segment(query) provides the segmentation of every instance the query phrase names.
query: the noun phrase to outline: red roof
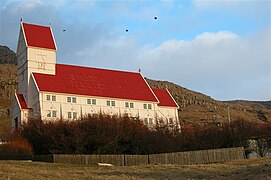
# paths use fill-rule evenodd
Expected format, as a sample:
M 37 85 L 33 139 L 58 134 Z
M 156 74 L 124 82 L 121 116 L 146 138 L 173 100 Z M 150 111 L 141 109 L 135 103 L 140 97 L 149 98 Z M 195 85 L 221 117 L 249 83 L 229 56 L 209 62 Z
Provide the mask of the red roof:
M 140 73 L 111 70 L 95 68 L 83 67 L 70 65 L 58 64 L 56 66 L 56 75 L 49 75 L 45 74 L 33 73 L 35 79 L 37 83 L 39 90 L 42 91 L 62 93 L 82 95 L 102 97 L 117 98 L 135 100 L 140 100 L 147 101 L 158 102 L 156 98 L 143 78 Z
M 22 23 L 22 28 L 23 28 L 27 43 L 28 46 L 38 47 L 43 48 L 56 50 L 56 47 L 52 32 L 50 27 L 37 25 L 31 24 Z
M 152 88 L 152 89 L 159 101 L 158 107 L 159 106 L 165 106 L 174 107 L 178 107 L 178 106 L 173 99 L 169 92 L 165 89 Z
M 24 98 L 22 94 L 16 94 L 18 100 L 21 107 L 21 109 L 29 109 L 27 106 L 27 105 Z

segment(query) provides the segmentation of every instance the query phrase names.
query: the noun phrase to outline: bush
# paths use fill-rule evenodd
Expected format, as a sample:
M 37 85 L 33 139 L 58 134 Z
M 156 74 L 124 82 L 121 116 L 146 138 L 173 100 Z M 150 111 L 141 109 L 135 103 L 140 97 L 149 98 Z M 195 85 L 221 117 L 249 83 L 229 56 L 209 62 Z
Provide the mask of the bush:
M 99 115 L 87 116 L 80 120 L 74 120 L 42 121 L 38 119 L 33 119 L 23 126 L 21 133 L 23 137 L 29 141 L 33 148 L 34 154 L 91 154 L 95 153 L 100 154 L 147 154 L 182 151 L 208 149 L 234 147 L 245 146 L 247 139 L 261 133 L 262 128 L 257 124 L 242 120 L 234 121 L 230 123 L 226 123 L 221 126 L 211 125 L 204 125 L 196 123 L 182 124 L 181 131 L 167 126 L 157 127 L 154 129 L 149 129 L 140 121 L 133 120 L 126 116 L 112 116 L 104 114 Z M 270 132 L 268 128 L 265 128 L 265 132 Z
M 31 159 L 32 157 L 32 148 L 28 141 L 19 136 L 19 135 L 15 133 L 10 135 L 9 136 L 6 142 L 0 146 L 0 159 L 5 160 L 18 160 Z

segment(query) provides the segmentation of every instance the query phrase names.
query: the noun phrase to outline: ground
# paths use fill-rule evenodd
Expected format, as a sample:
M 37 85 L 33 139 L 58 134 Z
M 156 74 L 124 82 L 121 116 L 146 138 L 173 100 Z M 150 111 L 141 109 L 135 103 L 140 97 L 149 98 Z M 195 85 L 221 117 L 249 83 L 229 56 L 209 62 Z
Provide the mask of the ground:
M 197 165 L 156 165 L 128 166 L 121 167 L 115 166 L 111 167 L 89 166 L 80 165 L 62 164 L 45 163 L 26 161 L 0 161 L 0 179 L 77 179 L 267 179 L 271 179 L 271 157 L 267 158 L 260 158 L 256 159 L 232 161 L 232 162 Z

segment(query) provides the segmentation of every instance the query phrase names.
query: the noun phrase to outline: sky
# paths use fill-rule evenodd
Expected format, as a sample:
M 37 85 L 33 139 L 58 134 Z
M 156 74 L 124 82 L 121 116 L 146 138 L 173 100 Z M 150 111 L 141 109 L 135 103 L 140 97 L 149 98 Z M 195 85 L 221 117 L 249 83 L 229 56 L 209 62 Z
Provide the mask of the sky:
M 206 94 L 217 100 L 234 100 L 238 99 L 251 100 L 271 100 L 271 0 L 178 0 L 124 0 L 118 1 L 105 0 L 0 0 L 0 45 L 6 45 L 16 52 L 21 16 L 25 22 L 47 26 L 51 25 L 57 46 L 57 63 L 71 64 L 76 65 L 137 72 L 140 67 L 142 75 L 148 78 L 172 82 L 186 88 Z

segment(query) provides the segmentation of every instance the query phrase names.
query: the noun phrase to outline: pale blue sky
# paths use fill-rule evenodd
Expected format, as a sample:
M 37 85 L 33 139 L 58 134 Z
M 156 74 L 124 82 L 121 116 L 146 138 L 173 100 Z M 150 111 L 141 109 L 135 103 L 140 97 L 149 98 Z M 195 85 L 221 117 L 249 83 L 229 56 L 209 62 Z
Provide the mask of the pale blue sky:
M 66 0 L 1 0 L 0 5 L 0 44 L 9 46 L 15 52 L 18 38 L 20 17 L 24 17 L 24 22 L 45 25 L 51 24 L 58 48 L 57 57 L 57 62 L 62 63 L 131 71 L 137 71 L 140 66 L 144 76 L 159 80 L 165 80 L 173 82 L 189 89 L 199 91 L 219 100 L 245 99 L 254 100 L 271 100 L 271 0 L 202 0 L 186 1 L 162 0 L 136 1 L 130 0 L 114 1 L 110 0 L 104 1 L 98 1 L 82 0 L 78 1 Z M 157 16 L 157 21 L 153 18 Z

